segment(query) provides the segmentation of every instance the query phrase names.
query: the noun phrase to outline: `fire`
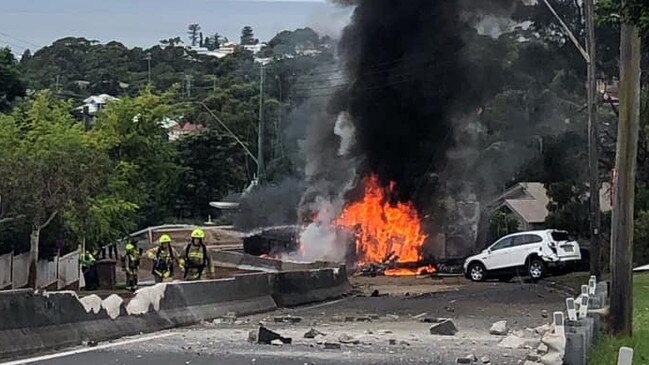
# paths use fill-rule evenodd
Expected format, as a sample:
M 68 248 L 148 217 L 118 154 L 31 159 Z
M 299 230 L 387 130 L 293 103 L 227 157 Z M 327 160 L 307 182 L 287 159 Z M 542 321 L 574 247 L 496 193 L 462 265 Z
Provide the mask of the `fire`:
M 413 204 L 409 202 L 392 204 L 389 199 L 395 192 L 396 185 L 392 183 L 386 188 L 381 186 L 377 176 L 373 175 L 364 179 L 364 195 L 362 199 L 345 207 L 342 214 L 336 221 L 336 225 L 354 231 L 356 236 L 355 242 L 356 246 L 357 262 L 360 265 L 391 262 L 402 263 L 415 263 L 422 262 L 421 247 L 427 237 L 423 232 L 419 215 Z M 435 271 L 434 267 L 419 267 L 402 269 L 392 268 L 385 271 L 385 275 L 401 276 L 406 275 L 418 275 L 424 270 L 431 272 Z
M 431 274 L 436 272 L 436 268 L 432 265 L 425 266 L 416 268 L 390 268 L 385 270 L 384 275 L 389 276 L 411 276 L 420 275 Z

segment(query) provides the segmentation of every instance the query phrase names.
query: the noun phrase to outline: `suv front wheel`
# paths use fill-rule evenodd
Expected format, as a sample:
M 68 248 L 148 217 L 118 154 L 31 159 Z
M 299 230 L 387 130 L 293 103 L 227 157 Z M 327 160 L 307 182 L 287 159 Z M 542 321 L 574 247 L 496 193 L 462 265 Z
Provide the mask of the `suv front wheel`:
M 486 277 L 486 271 L 485 266 L 478 262 L 475 263 L 473 263 L 468 267 L 468 271 L 469 277 L 472 281 L 479 282 L 484 281 Z
M 545 263 L 541 259 L 537 258 L 530 258 L 528 266 L 528 272 L 530 277 L 533 281 L 537 281 L 543 278 L 546 274 L 546 270 Z

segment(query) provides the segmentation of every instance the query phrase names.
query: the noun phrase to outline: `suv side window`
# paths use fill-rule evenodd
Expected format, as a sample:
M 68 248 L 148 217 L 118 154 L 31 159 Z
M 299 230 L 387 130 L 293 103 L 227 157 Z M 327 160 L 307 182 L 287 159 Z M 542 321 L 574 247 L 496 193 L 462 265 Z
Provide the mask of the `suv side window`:
M 496 244 L 491 247 L 491 250 L 494 251 L 510 247 L 512 247 L 513 243 L 513 239 L 516 237 L 508 237 L 510 238 L 506 238 L 499 240 Z
M 540 236 L 532 234 L 529 234 L 525 235 L 515 236 L 513 246 L 521 246 L 523 245 L 535 243 L 542 242 L 542 238 Z

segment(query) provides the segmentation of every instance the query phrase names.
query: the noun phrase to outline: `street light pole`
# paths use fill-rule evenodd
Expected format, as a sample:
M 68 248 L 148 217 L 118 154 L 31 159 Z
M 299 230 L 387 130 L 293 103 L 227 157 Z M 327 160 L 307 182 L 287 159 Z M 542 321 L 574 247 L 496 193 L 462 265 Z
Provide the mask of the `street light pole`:
M 263 94 L 264 90 L 265 74 L 265 65 L 262 61 L 260 71 L 260 92 L 259 115 L 258 139 L 257 170 L 257 178 L 260 183 L 263 179 L 265 172 L 264 150 L 265 146 L 265 133 L 264 106 Z
M 594 0 L 584 0 L 586 20 L 587 42 L 586 49 L 582 46 L 566 24 L 547 0 L 543 0 L 546 6 L 558 21 L 566 34 L 585 60 L 587 65 L 588 131 L 589 135 L 588 142 L 589 168 L 590 219 L 591 236 L 590 249 L 591 257 L 590 266 L 591 274 L 601 279 L 601 220 L 600 199 L 599 166 L 598 136 L 599 134 L 597 108 L 598 103 L 597 96 L 596 73 L 596 43 L 594 13 Z

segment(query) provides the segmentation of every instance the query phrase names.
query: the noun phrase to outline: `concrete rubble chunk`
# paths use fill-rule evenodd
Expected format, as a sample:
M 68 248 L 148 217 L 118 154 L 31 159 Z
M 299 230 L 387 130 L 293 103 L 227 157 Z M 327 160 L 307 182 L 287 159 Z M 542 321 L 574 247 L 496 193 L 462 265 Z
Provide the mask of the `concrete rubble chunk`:
M 256 343 L 258 340 L 258 331 L 254 330 L 252 330 L 248 332 L 248 341 L 252 343 Z
M 387 314 L 385 315 L 386 319 L 390 320 L 395 321 L 399 319 L 399 316 L 394 314 Z
M 535 353 L 530 353 L 526 355 L 526 360 L 534 362 L 539 362 L 541 361 L 541 357 L 539 354 Z
M 302 317 L 299 317 L 288 315 L 284 316 L 280 316 L 274 317 L 274 322 L 277 323 L 293 323 L 291 324 L 299 323 L 302 321 Z
M 313 328 L 304 334 L 304 338 L 311 339 L 315 338 L 318 336 L 325 336 L 325 334 Z
M 537 353 L 542 355 L 547 353 L 548 351 L 548 346 L 543 343 L 541 343 L 537 348 Z
M 474 354 L 470 354 L 463 357 L 460 357 L 456 359 L 456 363 L 461 364 L 470 364 L 477 361 L 478 360 Z
M 375 313 L 370 313 L 372 314 L 368 314 L 367 317 L 368 317 L 372 320 L 378 320 L 380 319 L 380 315 Z
M 451 319 L 447 319 L 443 321 L 435 324 L 430 327 L 429 331 L 431 335 L 439 335 L 452 336 L 456 334 L 458 330 L 454 323 Z
M 258 344 L 272 344 L 273 340 L 278 340 L 285 344 L 291 344 L 293 339 L 284 337 L 275 332 L 272 331 L 264 327 L 260 327 L 258 335 Z
M 550 332 L 547 332 L 543 337 L 541 341 L 549 348 L 546 354 L 542 356 L 541 363 L 544 365 L 562 365 L 565 352 L 565 337 L 561 335 Z
M 552 330 L 552 326 L 549 324 L 545 324 L 534 328 L 534 332 L 535 332 L 540 335 L 543 335 L 548 332 Z
M 498 345 L 500 347 L 515 349 L 523 348 L 526 344 L 527 340 L 514 335 L 509 335 L 499 342 Z
M 480 358 L 480 362 L 484 364 L 489 364 L 491 362 L 489 357 L 485 356 L 483 356 Z
M 493 323 L 489 331 L 490 334 L 495 335 L 505 336 L 508 332 L 507 325 L 507 321 L 499 321 L 494 323 Z
M 439 323 L 444 321 L 448 319 L 449 318 L 443 318 L 429 317 L 425 317 L 420 319 L 420 322 L 425 323 Z
M 339 343 L 329 342 L 325 342 L 324 344 L 324 348 L 327 349 L 339 349 L 341 348 L 341 344 Z
M 356 345 L 360 343 L 360 340 L 357 339 L 352 336 L 346 335 L 348 334 L 343 334 L 338 337 L 338 341 L 343 344 L 351 344 Z

